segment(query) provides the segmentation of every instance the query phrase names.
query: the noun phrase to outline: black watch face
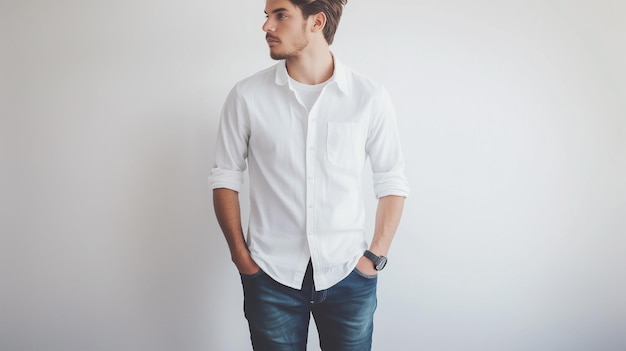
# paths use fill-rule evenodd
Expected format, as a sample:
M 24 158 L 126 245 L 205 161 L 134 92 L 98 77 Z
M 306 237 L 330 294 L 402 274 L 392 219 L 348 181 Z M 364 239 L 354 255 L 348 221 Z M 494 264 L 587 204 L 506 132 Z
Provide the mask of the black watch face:
M 387 258 L 383 256 L 380 256 L 378 262 L 375 267 L 375 269 L 379 271 L 383 269 L 386 265 L 387 261 Z

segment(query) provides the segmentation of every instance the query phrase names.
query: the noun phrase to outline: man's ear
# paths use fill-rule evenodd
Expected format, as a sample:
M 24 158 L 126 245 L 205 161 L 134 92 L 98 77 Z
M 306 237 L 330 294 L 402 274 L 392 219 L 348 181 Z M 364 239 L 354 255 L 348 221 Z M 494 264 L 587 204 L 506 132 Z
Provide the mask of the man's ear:
M 324 12 L 320 12 L 311 16 L 313 16 L 313 23 L 312 30 L 313 32 L 322 31 L 326 24 L 326 20 L 327 20 L 326 16 Z

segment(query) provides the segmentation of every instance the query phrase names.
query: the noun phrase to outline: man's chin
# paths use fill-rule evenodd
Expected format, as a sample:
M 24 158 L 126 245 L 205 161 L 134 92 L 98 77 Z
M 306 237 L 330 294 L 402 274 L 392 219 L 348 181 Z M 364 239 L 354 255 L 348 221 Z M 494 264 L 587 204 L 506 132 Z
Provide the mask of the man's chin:
M 282 60 L 286 58 L 286 55 L 279 53 L 275 53 L 270 51 L 270 57 L 275 60 Z

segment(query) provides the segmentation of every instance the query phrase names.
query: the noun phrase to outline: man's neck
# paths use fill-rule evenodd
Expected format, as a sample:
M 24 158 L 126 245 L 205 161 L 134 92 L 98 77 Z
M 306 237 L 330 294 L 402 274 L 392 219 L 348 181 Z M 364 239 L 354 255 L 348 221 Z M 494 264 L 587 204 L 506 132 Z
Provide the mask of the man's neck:
M 298 56 L 287 59 L 286 65 L 289 76 L 293 79 L 301 83 L 306 84 L 313 85 L 322 83 L 328 80 L 333 75 L 334 69 L 334 60 L 330 51 L 326 46 L 326 50 L 319 50 L 315 52 L 305 52 Z

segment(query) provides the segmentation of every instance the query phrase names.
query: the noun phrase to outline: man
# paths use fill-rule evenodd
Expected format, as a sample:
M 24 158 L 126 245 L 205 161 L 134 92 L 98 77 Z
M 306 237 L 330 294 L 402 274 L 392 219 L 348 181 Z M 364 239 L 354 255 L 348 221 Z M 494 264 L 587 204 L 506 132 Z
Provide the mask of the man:
M 219 127 L 215 161 L 210 177 L 216 215 L 229 246 L 232 260 L 240 273 L 244 292 L 244 307 L 254 350 L 306 350 L 310 314 L 314 317 L 323 350 L 370 350 L 376 301 L 377 272 L 384 267 L 388 250 L 398 225 L 408 189 L 393 108 L 389 96 L 383 88 L 344 66 L 331 54 L 330 47 L 346 0 L 266 0 L 267 19 L 263 26 L 271 57 L 280 63 L 237 83 L 225 102 Z M 379 199 L 371 245 L 367 246 L 361 181 L 362 171 L 368 157 L 373 171 L 375 196 Z M 238 195 L 247 167 L 250 181 L 250 219 L 245 239 L 242 228 Z

